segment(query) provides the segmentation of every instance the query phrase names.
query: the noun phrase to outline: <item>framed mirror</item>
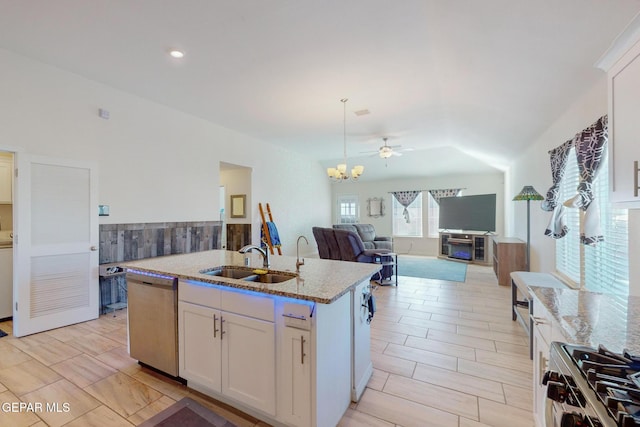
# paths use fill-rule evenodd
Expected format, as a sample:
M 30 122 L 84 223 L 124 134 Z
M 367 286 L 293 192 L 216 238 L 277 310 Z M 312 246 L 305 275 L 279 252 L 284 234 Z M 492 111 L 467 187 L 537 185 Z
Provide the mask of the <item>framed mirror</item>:
M 384 199 L 380 198 L 368 198 L 367 201 L 367 210 L 368 216 L 376 218 L 384 216 L 385 211 L 384 203 Z
M 230 206 L 231 204 L 230 217 L 233 218 L 245 218 L 246 216 L 245 206 L 246 200 L 246 195 L 230 195 Z

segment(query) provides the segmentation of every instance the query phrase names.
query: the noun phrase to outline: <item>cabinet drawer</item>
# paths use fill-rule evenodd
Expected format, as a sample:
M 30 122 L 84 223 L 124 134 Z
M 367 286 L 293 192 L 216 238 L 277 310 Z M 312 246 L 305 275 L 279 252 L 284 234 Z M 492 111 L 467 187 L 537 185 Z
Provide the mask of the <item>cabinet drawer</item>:
M 256 293 L 230 290 L 221 290 L 221 303 L 220 308 L 225 311 L 231 312 L 266 321 L 274 322 L 274 299 L 268 296 L 264 296 Z
M 204 283 L 192 282 L 184 281 L 180 280 L 178 287 L 178 300 L 188 302 L 195 304 L 212 308 L 220 308 L 221 304 L 221 291 L 218 287 L 208 286 Z

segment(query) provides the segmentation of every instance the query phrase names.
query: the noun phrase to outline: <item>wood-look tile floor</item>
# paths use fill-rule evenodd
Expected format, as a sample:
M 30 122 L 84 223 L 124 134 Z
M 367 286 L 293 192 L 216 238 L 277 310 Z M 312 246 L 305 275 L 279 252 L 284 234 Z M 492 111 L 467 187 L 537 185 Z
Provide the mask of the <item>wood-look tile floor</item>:
M 528 357 L 528 338 L 520 326 L 510 320 L 510 288 L 498 286 L 492 268 L 469 265 L 465 283 L 401 277 L 398 287 L 378 287 L 375 291 L 378 310 L 371 324 L 371 351 L 374 373 L 360 401 L 351 405 L 339 425 L 343 427 L 366 426 L 380 427 L 403 426 L 484 427 L 533 426 L 532 405 L 532 364 Z M 0 403 L 59 403 L 58 411 L 27 412 L 17 413 L 0 409 L 0 426 L 136 426 L 185 396 L 197 400 L 241 427 L 266 427 L 264 423 L 141 367 L 126 352 L 126 311 L 118 311 L 95 320 L 22 338 L 8 336 L 0 339 Z M 12 322 L 0 323 L 0 329 L 11 332 Z M 69 412 L 62 406 L 69 404 Z

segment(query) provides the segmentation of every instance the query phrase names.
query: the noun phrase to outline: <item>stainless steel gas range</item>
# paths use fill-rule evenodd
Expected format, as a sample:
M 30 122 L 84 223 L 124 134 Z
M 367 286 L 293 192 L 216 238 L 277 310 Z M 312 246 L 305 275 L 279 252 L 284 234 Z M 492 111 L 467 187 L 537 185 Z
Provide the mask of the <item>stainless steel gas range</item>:
M 627 427 L 640 426 L 640 358 L 632 355 L 625 351 L 621 354 L 611 352 L 602 346 L 596 348 L 553 342 L 550 351 L 549 368 L 542 381 L 546 385 L 548 402 L 545 417 L 547 427 Z

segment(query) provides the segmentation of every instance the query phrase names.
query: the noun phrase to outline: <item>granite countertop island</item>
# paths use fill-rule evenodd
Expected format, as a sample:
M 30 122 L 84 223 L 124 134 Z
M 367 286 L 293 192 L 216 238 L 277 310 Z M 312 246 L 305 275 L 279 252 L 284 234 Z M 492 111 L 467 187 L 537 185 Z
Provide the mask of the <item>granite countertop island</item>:
M 178 255 L 173 255 L 123 263 L 128 270 L 135 270 L 175 277 L 182 279 L 238 288 L 327 304 L 331 303 L 380 269 L 380 265 L 375 264 L 339 261 L 322 259 L 306 258 L 297 277 L 280 283 L 266 284 L 204 274 L 199 272 L 222 266 L 231 266 L 244 267 L 245 257 L 249 256 L 251 268 L 264 269 L 261 255 L 257 253 L 243 254 L 234 251 L 218 250 L 207 251 Z M 296 257 L 272 255 L 269 271 L 295 273 Z
M 570 343 L 595 347 L 601 344 L 610 350 L 619 353 L 626 349 L 633 354 L 640 355 L 640 297 L 611 295 L 587 291 L 564 288 L 553 288 L 529 286 L 535 296 L 546 308 L 566 339 Z

